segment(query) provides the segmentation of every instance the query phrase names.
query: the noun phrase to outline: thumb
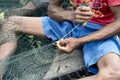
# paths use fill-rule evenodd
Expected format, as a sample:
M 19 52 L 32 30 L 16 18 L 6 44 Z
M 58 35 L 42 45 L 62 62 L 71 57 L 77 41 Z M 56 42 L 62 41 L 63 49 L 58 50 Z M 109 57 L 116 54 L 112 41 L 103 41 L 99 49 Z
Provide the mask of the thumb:
M 65 40 L 63 38 L 62 40 L 58 40 L 60 41 L 58 42 L 60 46 L 65 47 L 66 47 L 67 44 Z

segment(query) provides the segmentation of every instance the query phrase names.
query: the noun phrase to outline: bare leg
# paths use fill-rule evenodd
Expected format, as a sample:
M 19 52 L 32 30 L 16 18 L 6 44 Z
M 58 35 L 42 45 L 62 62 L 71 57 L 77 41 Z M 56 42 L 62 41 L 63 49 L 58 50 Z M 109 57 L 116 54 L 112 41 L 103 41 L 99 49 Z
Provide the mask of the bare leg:
M 117 55 L 113 53 L 110 53 L 104 56 L 99 60 L 98 64 L 97 64 L 99 69 L 99 73 L 93 76 L 88 77 L 80 79 L 78 80 L 120 80 L 120 66 L 119 68 L 120 64 L 120 57 Z
M 35 11 L 35 10 L 39 7 L 32 2 L 30 0 L 25 6 L 15 9 L 14 9 L 10 11 L 6 11 L 5 18 L 7 18 L 14 15 L 26 16 L 29 15 Z
M 17 9 L 33 9 L 33 10 L 37 8 L 37 7 L 33 2 L 29 1 L 26 5 L 20 8 Z
M 3 24 L 0 32 L 0 44 L 7 42 L 16 41 L 16 34 L 14 33 L 18 32 L 22 32 L 30 34 L 37 35 L 43 37 L 45 37 L 44 32 L 42 25 L 41 18 L 39 17 L 20 17 L 14 16 L 16 17 L 10 17 L 4 21 L 3 20 Z
M 18 32 L 22 32 L 31 34 L 40 36 L 45 37 L 44 32 L 42 25 L 41 18 L 39 17 L 19 17 L 21 16 L 17 17 L 19 16 L 13 16 L 15 17 L 10 17 L 4 21 L 3 20 L 3 24 L 0 32 L 0 44 L 7 40 L 7 41 L 11 40 L 11 41 L 15 40 L 14 41 L 16 40 L 16 36 L 15 33 Z
M 15 43 L 9 42 L 7 43 L 6 43 L 0 46 L 0 80 L 2 80 L 2 77 L 6 70 L 6 66 L 8 61 L 9 61 L 9 56 L 12 55 L 13 51 L 14 52 L 16 45 L 15 44 L 17 43 L 13 42 Z
M 26 5 L 19 9 L 33 9 L 33 10 L 37 8 L 37 7 L 33 2 L 29 1 Z
M 40 36 L 45 37 L 44 32 L 42 26 L 41 20 L 39 16 L 39 18 L 31 17 L 19 17 L 15 16 L 17 17 L 11 17 L 5 20 L 3 23 L 0 33 L 0 45 L 1 43 L 0 48 L 0 61 L 2 61 L 1 66 L 2 64 L 0 71 L 1 69 L 0 73 L 0 77 L 2 77 L 2 74 L 3 76 L 5 70 L 5 66 L 7 63 L 8 58 L 7 60 L 5 59 L 10 57 L 9 56 L 14 52 L 16 45 L 16 34 L 14 33 L 18 32 L 22 32 L 36 35 Z

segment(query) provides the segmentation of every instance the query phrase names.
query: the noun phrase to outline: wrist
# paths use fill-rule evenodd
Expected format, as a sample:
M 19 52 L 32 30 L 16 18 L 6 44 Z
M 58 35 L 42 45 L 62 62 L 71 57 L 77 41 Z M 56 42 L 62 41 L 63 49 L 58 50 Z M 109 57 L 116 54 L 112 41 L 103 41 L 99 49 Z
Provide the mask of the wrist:
M 70 21 L 72 21 L 74 18 L 74 11 L 67 11 L 66 15 L 66 19 Z
M 79 45 L 84 44 L 90 41 L 87 41 L 89 40 L 83 37 L 82 38 L 78 38 L 78 43 Z

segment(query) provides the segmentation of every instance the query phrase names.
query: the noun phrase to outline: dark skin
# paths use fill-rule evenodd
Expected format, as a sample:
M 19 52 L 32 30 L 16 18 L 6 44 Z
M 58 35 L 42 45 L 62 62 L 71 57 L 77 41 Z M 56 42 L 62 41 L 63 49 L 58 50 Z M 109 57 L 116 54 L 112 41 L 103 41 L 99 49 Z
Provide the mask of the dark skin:
M 16 42 L 16 37 L 15 33 L 18 32 L 22 32 L 27 33 L 44 37 L 46 37 L 45 33 L 44 32 L 42 22 L 40 17 L 28 17 L 16 16 L 12 16 L 5 20 L 3 25 L 2 26 L 1 31 L 2 29 L 0 36 L 0 42 L 6 40 L 6 39 L 9 40 L 5 43 L 0 45 L 0 60 L 4 58 L 8 55 L 15 50 Z M 112 36 L 118 33 L 119 33 L 120 23 L 120 17 L 119 19 L 120 13 L 119 15 L 120 7 L 118 6 L 113 6 L 115 7 L 111 7 L 111 11 L 114 13 L 115 17 L 115 21 L 112 23 L 106 26 L 102 29 L 96 32 L 84 37 L 76 39 L 77 38 L 69 38 L 62 40 L 58 41 L 57 45 L 59 49 L 68 53 L 69 53 L 75 49 L 77 47 L 82 44 L 86 44 L 85 43 L 94 41 L 107 38 Z M 68 20 L 72 21 L 76 23 L 85 22 L 89 20 L 92 17 L 93 13 L 92 13 L 90 8 L 88 7 L 82 6 L 78 7 L 75 11 L 67 11 L 61 8 L 60 5 L 63 1 L 64 0 L 50 0 L 50 2 L 48 10 L 49 16 L 56 20 L 61 22 L 64 21 L 68 21 Z M 99 72 L 95 75 L 79 79 L 82 80 L 120 80 L 120 57 L 116 54 L 114 52 L 110 52 L 100 58 L 96 64 L 99 70 Z M 8 38 L 9 36 L 6 34 L 11 34 L 10 37 L 11 38 Z M 5 34 L 7 35 L 2 35 Z M 11 40 L 12 37 L 12 42 Z M 1 73 L 3 73 L 2 71 Z M 0 76 L 2 76 L 1 74 Z
M 99 40 L 108 38 L 117 34 L 120 32 L 120 12 L 119 14 L 120 9 L 120 5 L 112 7 L 110 7 L 110 8 L 113 13 L 115 17 L 115 21 L 109 24 L 102 29 L 91 34 L 84 37 L 78 38 L 70 38 L 64 39 L 57 41 L 57 46 L 60 51 L 65 52 L 69 54 L 70 53 L 79 46 L 86 43 Z M 80 80 L 120 80 L 120 67 L 119 69 L 120 63 L 120 57 L 113 52 L 110 52 L 100 58 L 98 62 L 96 64 L 98 68 L 99 72 L 96 74 L 92 76 L 87 77 L 79 79 Z M 51 1 L 49 7 L 51 7 L 47 10 L 49 10 L 49 16 L 50 16 L 55 19 L 59 21 L 64 21 L 68 20 L 72 21 L 76 23 L 85 22 L 87 21 L 87 19 L 83 17 L 89 16 L 89 20 L 91 16 L 92 17 L 89 12 L 90 12 L 90 8 L 88 7 L 84 7 L 84 9 L 88 9 L 89 10 L 80 10 L 83 9 L 83 6 L 78 8 L 73 12 L 74 11 L 66 11 L 64 10 L 60 7 L 58 6 L 60 5 L 59 2 L 63 3 L 61 2 L 64 0 L 49 0 Z M 85 11 L 87 15 L 80 14 L 82 13 L 86 14 L 84 12 Z M 80 11 L 84 11 L 82 12 Z M 92 12 L 91 14 L 93 14 Z M 87 14 L 88 13 L 90 14 Z
M 76 38 L 78 39 L 74 38 L 69 38 L 58 41 L 57 46 L 60 50 L 66 52 L 66 53 L 70 53 L 79 46 L 86 43 L 99 40 L 108 38 L 117 34 L 120 32 L 120 5 L 116 5 L 118 6 L 110 7 L 110 8 L 115 17 L 115 21 L 107 25 L 102 29 L 91 34 L 81 38 Z M 63 12 L 59 14 L 59 10 L 58 12 L 59 8 L 58 10 L 57 7 L 56 8 L 54 6 L 53 10 L 54 8 L 56 9 L 53 11 L 54 13 L 54 14 L 50 16 L 57 15 L 55 16 L 60 15 L 65 16 L 66 14 L 71 16 L 75 13 L 74 12 L 70 11 L 67 12 L 69 13 L 65 13 L 65 11 L 63 11 Z M 68 20 L 71 19 L 71 21 L 74 21 L 75 23 L 79 23 L 78 17 L 75 21 L 75 18 L 70 17 Z M 58 19 L 60 19 L 60 21 L 65 20 L 66 20 L 68 19 L 64 17 L 63 19 L 62 17 Z M 57 5 L 58 2 L 63 0 L 55 0 L 54 5 L 56 2 L 56 6 Z M 52 0 L 51 0 L 51 4 L 52 4 Z M 61 7 L 60 9 L 62 10 Z M 51 11 L 52 14 L 52 10 Z M 81 19 L 80 17 L 79 19 Z M 83 21 L 84 23 L 84 20 Z
M 61 6 L 60 8 L 61 3 L 65 0 L 50 0 L 50 2 L 48 8 L 48 15 L 54 19 L 58 21 L 62 21 L 60 22 L 64 21 L 68 21 L 68 20 L 72 21 L 76 23 L 85 22 L 91 18 L 94 13 L 92 12 L 90 7 L 87 7 L 83 6 L 79 7 L 74 11 L 70 11 L 64 10 Z
M 120 5 L 116 5 L 118 6 L 110 7 L 110 8 L 115 17 L 115 21 L 110 24 L 106 26 L 102 29 L 91 34 L 84 37 L 78 39 L 74 38 L 69 38 L 62 40 L 59 41 L 57 45 L 60 50 L 65 52 L 68 53 L 72 52 L 75 48 L 82 44 L 86 44 L 85 43 L 99 40 L 108 38 L 117 34 L 120 32 L 120 12 L 119 14 L 120 9 Z M 49 4 L 48 12 L 49 16 L 50 16 L 58 21 L 63 21 L 70 20 L 76 23 L 84 22 L 88 20 L 93 13 L 91 12 L 89 7 L 84 7 L 85 6 L 81 7 L 78 8 L 74 11 L 67 11 L 60 7 L 59 7 L 63 1 L 64 0 L 50 0 L 50 6 Z M 83 7 L 86 9 L 86 13 L 82 12 L 81 14 L 81 9 L 83 9 Z M 84 17 L 86 18 L 83 18 Z

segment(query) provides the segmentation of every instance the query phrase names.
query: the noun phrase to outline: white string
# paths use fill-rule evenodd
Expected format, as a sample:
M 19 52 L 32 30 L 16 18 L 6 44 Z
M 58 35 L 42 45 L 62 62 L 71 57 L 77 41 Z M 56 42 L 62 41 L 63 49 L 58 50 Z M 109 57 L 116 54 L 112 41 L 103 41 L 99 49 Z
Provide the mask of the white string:
M 76 29 L 79 25 L 76 25 L 75 27 L 71 29 L 68 33 L 63 36 L 60 40 L 65 38 L 66 37 Z

